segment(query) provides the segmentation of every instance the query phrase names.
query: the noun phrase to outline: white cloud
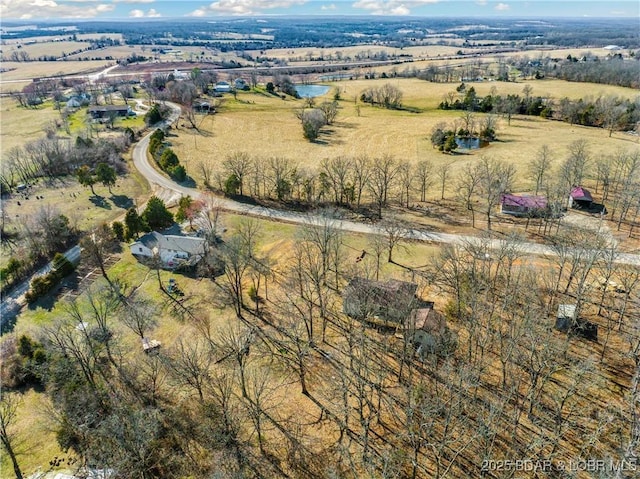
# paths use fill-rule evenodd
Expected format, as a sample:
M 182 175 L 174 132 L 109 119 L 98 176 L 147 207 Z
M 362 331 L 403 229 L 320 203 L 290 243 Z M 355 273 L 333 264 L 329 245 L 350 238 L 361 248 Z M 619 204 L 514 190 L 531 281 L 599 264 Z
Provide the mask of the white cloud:
M 198 17 L 203 17 L 207 15 L 207 13 L 206 9 L 202 8 L 200 8 L 188 14 L 187 16 Z
M 187 15 L 190 16 L 200 17 L 210 15 L 250 15 L 264 13 L 265 10 L 280 8 L 284 9 L 303 4 L 308 0 L 277 0 L 273 1 L 267 0 L 219 0 L 205 7 L 200 8 Z
M 116 6 L 111 3 L 97 3 L 97 0 L 91 1 L 81 1 L 67 2 L 60 4 L 53 0 L 25 0 L 21 1 L 11 0 L 0 0 L 0 17 L 7 19 L 21 19 L 25 20 L 37 18 L 91 18 L 113 11 Z
M 146 14 L 143 10 L 138 9 L 134 9 L 129 12 L 129 17 L 134 18 L 155 18 L 163 16 L 154 9 L 149 9 Z
M 499 3 L 493 8 L 498 11 L 508 11 L 510 8 L 511 7 L 507 4 L 503 3 Z
M 488 0 L 477 0 L 475 3 L 478 5 L 482 6 L 486 6 L 488 2 L 486 1 Z
M 321 10 L 335 10 L 337 8 L 335 4 L 330 4 L 328 5 L 323 5 L 321 6 Z
M 437 3 L 441 0 L 363 0 L 359 0 L 352 4 L 353 8 L 361 9 L 370 11 L 374 15 L 409 15 L 411 12 L 411 8 L 424 5 Z

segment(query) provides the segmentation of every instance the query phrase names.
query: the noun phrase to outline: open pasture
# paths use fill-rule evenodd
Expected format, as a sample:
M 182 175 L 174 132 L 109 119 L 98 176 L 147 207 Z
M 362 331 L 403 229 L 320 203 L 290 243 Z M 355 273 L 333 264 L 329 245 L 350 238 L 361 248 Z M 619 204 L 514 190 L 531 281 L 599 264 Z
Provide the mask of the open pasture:
M 3 62 L 3 67 L 6 71 L 1 76 L 3 90 L 9 91 L 13 91 L 17 88 L 12 88 L 12 84 L 3 82 L 18 80 L 31 80 L 32 78 L 63 75 L 87 74 L 114 63 L 113 61 L 101 60 L 79 61 L 69 61 L 60 62 Z
M 10 45 L 6 46 L 2 49 L 3 57 L 9 60 L 14 52 L 26 52 L 32 60 L 42 56 L 53 56 L 58 58 L 77 50 L 86 49 L 90 46 L 90 42 L 78 41 L 71 41 L 66 40 L 62 41 L 55 41 L 31 43 L 24 43 L 21 45 Z
M 202 118 L 200 125 L 201 132 L 183 128 L 173 132 L 178 136 L 169 138 L 173 148 L 190 173 L 198 180 L 199 163 L 210 162 L 217 166 L 229 154 L 242 151 L 264 160 L 277 156 L 289 158 L 303 167 L 316 168 L 323 158 L 365 154 L 374 158 L 388 153 L 397 159 L 414 163 L 421 160 L 429 160 L 436 166 L 452 162 L 454 171 L 485 154 L 515 164 L 520 172 L 517 183 L 518 188 L 525 189 L 530 186 L 524 176 L 526 165 L 544 143 L 552 149 L 556 163 L 564 159 L 569 145 L 577 139 L 586 139 L 592 158 L 610 154 L 619 149 L 639 149 L 637 137 L 622 133 L 614 133 L 610 139 L 607 130 L 579 126 L 529 116 L 514 116 L 508 126 L 506 119 L 499 119 L 497 131 L 498 141 L 483 149 L 450 155 L 440 153 L 430 144 L 430 134 L 434 126 L 442 122 L 452 125 L 461 119 L 462 112 L 435 109 L 446 93 L 454 91 L 457 84 L 435 84 L 413 79 L 394 79 L 389 81 L 404 92 L 403 105 L 422 109 L 421 114 L 403 110 L 387 110 L 354 101 L 366 86 L 381 85 L 383 81 L 364 80 L 335 83 L 341 90 L 340 110 L 335 123 L 322 129 L 318 141 L 313 143 L 303 138 L 301 122 L 294 116 L 294 110 L 304 106 L 303 100 L 286 99 L 245 92 L 238 94 L 238 101 L 228 98 L 216 115 Z M 480 95 L 488 93 L 492 85 L 496 85 L 499 93 L 505 94 L 507 86 L 519 94 L 525 83 L 510 84 L 484 83 L 475 85 Z M 564 89 L 561 82 L 548 82 L 553 91 L 569 91 L 570 85 Z M 318 98 L 317 102 L 332 99 L 331 91 L 324 97 Z M 541 87 L 539 83 L 534 82 L 534 96 Z
M 8 151 L 14 147 L 21 146 L 30 141 L 44 137 L 44 129 L 53 122 L 60 119 L 60 114 L 49 104 L 39 105 L 38 107 L 29 109 L 17 106 L 19 105 L 13 98 L 7 97 L 0 97 L 0 114 L 2 118 L 2 124 L 0 130 L 0 157 L 4 158 Z

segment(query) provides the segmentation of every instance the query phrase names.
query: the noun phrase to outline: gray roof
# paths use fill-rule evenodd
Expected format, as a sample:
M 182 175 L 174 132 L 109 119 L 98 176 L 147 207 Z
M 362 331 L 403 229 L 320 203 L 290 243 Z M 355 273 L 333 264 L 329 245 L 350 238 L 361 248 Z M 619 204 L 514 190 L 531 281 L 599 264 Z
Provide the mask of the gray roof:
M 205 239 L 203 238 L 188 236 L 170 235 L 163 235 L 160 233 L 153 231 L 139 238 L 137 242 L 142 244 L 152 250 L 157 247 L 160 250 L 170 250 L 186 252 L 191 255 L 199 254 L 203 254 L 204 252 Z

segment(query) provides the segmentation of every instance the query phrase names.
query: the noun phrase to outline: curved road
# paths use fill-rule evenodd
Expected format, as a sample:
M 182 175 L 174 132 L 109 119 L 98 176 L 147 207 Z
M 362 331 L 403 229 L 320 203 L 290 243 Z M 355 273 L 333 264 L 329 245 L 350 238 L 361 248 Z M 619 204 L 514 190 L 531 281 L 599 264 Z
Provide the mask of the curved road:
M 201 198 L 204 194 L 197 189 L 182 186 L 165 176 L 149 163 L 147 152 L 150 136 L 154 132 L 150 132 L 138 142 L 133 151 L 133 160 L 135 166 L 151 185 L 183 195 L 189 195 L 193 198 Z M 240 203 L 226 198 L 218 198 L 217 202 L 221 209 L 251 215 L 298 224 L 321 225 L 324 219 L 320 216 L 287 211 Z M 416 229 L 408 229 L 401 235 L 408 239 L 419 241 L 452 244 L 459 244 L 480 243 L 484 241 L 480 237 L 432 232 Z M 336 220 L 334 226 L 345 231 L 368 234 L 385 234 L 378 226 L 343 220 Z M 554 251 L 548 246 L 536 243 L 522 242 L 518 246 L 519 250 L 525 253 L 537 255 L 555 255 Z M 616 263 L 640 265 L 640 254 L 620 253 L 616 259 Z M 165 102 L 173 111 L 166 123 L 171 124 L 179 118 L 180 112 L 180 106 L 173 103 Z M 505 246 L 505 240 L 493 239 L 488 242 L 489 249 L 499 249 Z

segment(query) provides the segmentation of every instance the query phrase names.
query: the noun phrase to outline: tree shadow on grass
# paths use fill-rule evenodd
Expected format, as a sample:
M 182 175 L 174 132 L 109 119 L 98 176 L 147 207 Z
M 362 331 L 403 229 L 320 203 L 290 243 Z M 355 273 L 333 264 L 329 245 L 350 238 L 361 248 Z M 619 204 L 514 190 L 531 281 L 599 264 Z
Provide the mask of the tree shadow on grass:
M 113 195 L 109 198 L 117 208 L 128 209 L 135 205 L 133 201 L 132 198 L 129 197 L 125 195 Z
M 105 198 L 101 196 L 95 195 L 89 198 L 90 201 L 96 206 L 105 209 L 109 210 L 112 209 L 111 204 L 107 202 Z

